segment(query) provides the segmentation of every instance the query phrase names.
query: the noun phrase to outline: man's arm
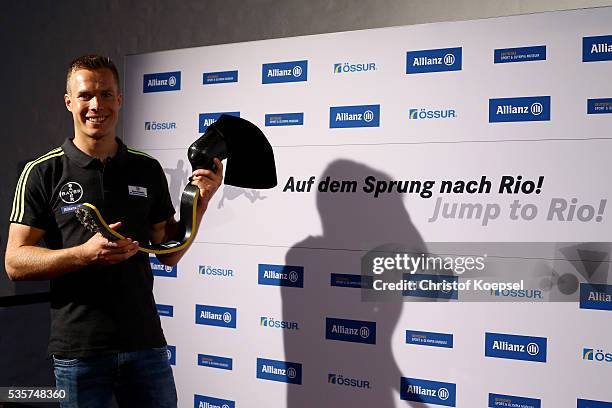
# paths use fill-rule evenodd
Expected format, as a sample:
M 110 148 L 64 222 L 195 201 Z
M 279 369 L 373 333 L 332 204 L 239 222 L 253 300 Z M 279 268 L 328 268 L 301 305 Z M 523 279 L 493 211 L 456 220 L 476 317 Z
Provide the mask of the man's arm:
M 193 231 L 194 239 L 198 232 L 201 221 L 211 199 L 222 183 L 223 179 L 223 166 L 221 161 L 215 158 L 214 161 L 217 168 L 216 172 L 202 169 L 197 170 L 192 173 L 192 184 L 199 188 L 199 194 L 198 205 L 196 209 L 196 225 Z M 151 228 L 151 242 L 155 244 L 167 241 L 176 238 L 179 232 L 179 226 L 174 217 L 170 217 L 168 220 L 155 224 Z M 173 266 L 176 265 L 189 248 L 189 246 L 180 251 L 156 256 L 165 265 Z
M 81 245 L 69 248 L 54 250 L 36 246 L 44 235 L 45 231 L 37 228 L 12 222 L 10 226 L 5 259 L 5 268 L 10 280 L 41 280 L 54 278 L 80 269 L 90 264 L 114 264 L 127 259 L 138 251 L 138 242 L 134 242 L 130 239 L 115 241 L 110 241 L 98 234 L 94 235 L 91 239 Z M 115 229 L 119 227 L 120 223 L 109 225 Z

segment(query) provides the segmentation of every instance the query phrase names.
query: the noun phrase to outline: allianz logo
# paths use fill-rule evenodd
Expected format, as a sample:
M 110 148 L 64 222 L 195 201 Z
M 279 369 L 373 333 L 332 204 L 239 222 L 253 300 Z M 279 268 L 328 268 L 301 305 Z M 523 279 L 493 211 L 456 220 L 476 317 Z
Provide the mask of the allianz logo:
M 361 113 L 356 113 L 340 112 L 336 113 L 335 121 L 339 121 L 361 121 L 370 122 L 374 120 L 375 116 L 374 112 L 370 110 L 366 110 L 365 112 Z
M 159 130 L 169 130 L 178 128 L 176 122 L 162 122 L 148 121 L 146 122 L 145 123 L 145 130 L 149 131 L 154 130 L 152 131 Z
M 446 400 L 450 397 L 450 393 L 447 388 L 443 387 L 436 389 L 427 388 L 419 385 L 408 385 L 407 393 L 416 395 L 432 397 L 437 398 L 441 400 Z
M 297 374 L 295 368 L 291 367 L 287 369 L 283 368 L 279 368 L 272 365 L 262 365 L 261 373 L 262 372 L 263 373 L 276 375 L 280 376 L 284 376 L 288 378 L 292 379 L 296 378 Z
M 343 63 L 334 63 L 334 73 L 336 74 L 358 72 L 373 71 L 377 71 L 376 63 L 373 62 L 369 63 L 351 64 L 347 62 Z
M 289 273 L 273 271 L 274 270 L 265 270 L 263 273 L 263 278 L 269 279 L 282 280 L 288 280 L 293 283 L 297 282 L 299 279 L 299 273 L 296 271 L 290 271 Z
M 366 340 L 370 335 L 370 331 L 368 327 L 364 326 L 360 328 L 352 328 L 341 325 L 333 324 L 331 332 L 334 333 L 341 334 L 345 335 L 358 336 Z
M 170 86 L 172 87 L 176 85 L 177 81 L 175 76 L 171 76 L 167 79 L 165 79 L 153 78 L 148 80 L 147 85 L 149 87 L 166 86 Z
M 514 352 L 526 353 L 532 356 L 539 354 L 540 350 L 538 344 L 532 342 L 526 345 L 520 344 L 515 344 L 505 341 L 494 340 L 492 347 L 493 350 L 495 350 Z
M 277 320 L 271 317 L 260 317 L 260 326 L 266 327 L 283 329 L 290 330 L 299 330 L 299 326 L 298 322 L 294 322 L 279 320 Z
M 440 65 L 445 64 L 443 65 L 451 66 L 455 63 L 456 59 L 455 55 L 449 53 L 442 57 L 415 57 L 412 63 L 412 66 L 425 66 Z
M 291 69 L 281 69 L 277 68 L 269 69 L 267 71 L 267 77 L 271 78 L 272 77 L 282 77 L 293 76 L 297 78 L 301 77 L 303 71 L 301 66 L 296 66 Z
M 206 401 L 200 401 L 198 408 L 230 408 L 230 405 L 226 404 L 220 405 L 210 403 Z
M 612 353 L 606 352 L 605 350 L 599 349 L 587 348 L 583 348 L 583 360 L 592 361 L 612 363 Z
M 519 114 L 531 114 L 535 116 L 538 116 L 543 113 L 544 109 L 543 105 L 538 102 L 534 102 L 530 106 L 526 105 L 521 106 L 511 105 L 499 105 L 496 110 L 496 114 L 500 115 Z
M 232 321 L 232 317 L 231 313 L 227 312 L 223 313 L 214 313 L 207 310 L 200 312 L 200 318 L 202 319 L 213 320 L 222 321 L 226 323 L 230 323 Z
M 174 267 L 162 264 L 152 263 L 151 261 L 150 265 L 152 270 L 163 271 L 167 273 L 168 273 L 172 272 Z
M 592 44 L 590 52 L 591 54 L 608 53 L 612 53 L 612 43 L 608 44 L 609 43 L 594 43 L 596 44 Z

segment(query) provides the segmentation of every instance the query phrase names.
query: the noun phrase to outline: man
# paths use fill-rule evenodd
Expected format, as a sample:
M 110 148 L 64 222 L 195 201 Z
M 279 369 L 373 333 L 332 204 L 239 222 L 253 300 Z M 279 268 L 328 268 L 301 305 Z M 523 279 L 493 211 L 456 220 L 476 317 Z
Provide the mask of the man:
M 61 407 L 109 407 L 114 392 L 119 405 L 129 407 L 176 407 L 176 392 L 171 369 L 168 362 L 166 345 L 152 292 L 153 279 L 147 254 L 139 251 L 139 242 L 160 243 L 175 237 L 178 227 L 163 170 L 157 161 L 146 154 L 127 147 L 116 136 L 116 127 L 122 100 L 117 69 L 109 58 L 88 54 L 73 61 L 68 69 L 65 104 L 74 122 L 74 137 L 65 141 L 62 146 L 26 164 L 18 183 L 12 209 L 5 262 L 8 275 L 13 280 L 51 279 L 51 329 L 49 352 L 53 357 L 57 387 L 66 389 L 69 399 Z M 88 232 L 77 220 L 74 211 L 83 201 L 97 205 L 107 219 L 118 221 L 110 226 L 130 238 L 112 242 L 99 235 Z M 197 215 L 198 226 L 211 198 L 222 183 L 222 163 L 216 159 L 217 171 L 197 170 L 191 176 L 200 193 Z M 184 251 L 157 256 L 165 265 L 176 265 Z M 37 246 L 39 240 L 45 240 L 46 248 Z

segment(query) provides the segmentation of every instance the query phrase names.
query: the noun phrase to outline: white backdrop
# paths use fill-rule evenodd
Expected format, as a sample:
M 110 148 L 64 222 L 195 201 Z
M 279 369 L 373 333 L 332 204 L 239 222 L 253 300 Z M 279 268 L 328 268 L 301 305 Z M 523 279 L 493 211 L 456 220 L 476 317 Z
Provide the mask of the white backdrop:
M 203 131 L 202 124 L 209 113 L 234 112 L 260 126 L 274 147 L 279 185 L 272 190 L 258 191 L 224 187 L 212 201 L 195 243 L 174 271 L 156 267 L 155 296 L 170 349 L 181 407 L 388 407 L 441 405 L 463 407 L 612 407 L 612 334 L 608 243 L 594 248 L 587 243 L 612 241 L 610 162 L 612 111 L 612 7 L 481 20 L 379 29 L 186 49 L 127 57 L 125 79 L 125 142 L 156 157 L 165 169 L 175 204 L 191 171 L 185 150 Z M 551 303 L 522 298 L 523 302 L 502 302 L 505 294 L 477 303 L 448 302 L 364 303 L 358 290 L 334 282 L 333 274 L 360 275 L 362 255 L 383 244 L 423 242 L 543 242 L 566 256 L 525 261 L 557 263 L 558 271 L 574 264 L 574 279 L 584 290 L 599 293 L 599 300 L 580 299 L 578 287 L 569 292 L 553 269 L 542 288 L 547 300 L 555 290 L 573 301 Z M 367 175 L 380 180 L 434 181 L 431 194 L 389 192 L 376 197 L 364 187 Z M 364 344 L 358 336 L 334 341 L 326 330 L 327 318 L 351 320 L 368 327 L 375 344 Z M 436 204 L 476 205 L 500 210 L 494 218 L 436 216 Z M 490 193 L 440 193 L 441 181 L 480 180 L 483 175 L 493 184 Z M 503 175 L 540 182 L 538 193 L 498 193 Z M 539 343 L 538 351 L 501 355 L 487 346 L 487 336 L 509 343 Z M 259 270 L 295 271 L 303 280 L 301 287 L 287 277 L 278 285 L 263 284 Z M 356 192 L 317 192 L 318 185 L 326 178 L 358 181 Z M 550 97 L 507 101 L 501 104 L 527 107 L 526 114 L 488 114 L 497 98 Z M 453 338 L 445 347 L 408 343 L 406 330 L 425 332 L 422 338 Z M 198 319 L 203 304 L 231 317 L 219 327 Z M 509 206 L 515 201 L 538 211 L 532 218 L 513 217 Z M 308 180 L 315 176 L 310 191 L 297 192 L 287 182 Z M 563 247 L 583 258 L 597 259 L 595 268 L 576 263 Z M 272 127 L 265 116 L 297 120 L 298 124 Z M 549 215 L 552 200 L 568 202 L 566 211 Z M 413 56 L 429 58 L 430 65 L 414 65 Z M 270 69 L 290 70 L 288 75 L 268 75 Z M 500 53 L 514 62 L 496 62 L 496 49 Z M 258 358 L 277 361 L 259 365 Z M 361 121 L 347 114 L 362 113 Z

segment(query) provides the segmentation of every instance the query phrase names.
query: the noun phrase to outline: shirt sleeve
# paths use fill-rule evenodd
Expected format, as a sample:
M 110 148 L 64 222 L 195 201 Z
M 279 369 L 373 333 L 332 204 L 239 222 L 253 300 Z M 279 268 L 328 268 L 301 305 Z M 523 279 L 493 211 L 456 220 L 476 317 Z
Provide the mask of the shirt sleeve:
M 149 215 L 150 224 L 155 224 L 166 220 L 175 214 L 175 210 L 170 196 L 167 179 L 163 170 L 159 162 L 155 161 L 154 172 L 153 178 L 159 187 L 158 194 L 155 201 L 151 204 L 151 211 Z
M 33 161 L 26 164 L 18 180 L 13 201 L 12 209 L 9 220 L 12 223 L 18 223 L 38 228 L 44 230 L 48 229 L 50 209 L 49 202 L 43 183 L 43 178 L 40 172 L 40 167 Z

